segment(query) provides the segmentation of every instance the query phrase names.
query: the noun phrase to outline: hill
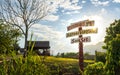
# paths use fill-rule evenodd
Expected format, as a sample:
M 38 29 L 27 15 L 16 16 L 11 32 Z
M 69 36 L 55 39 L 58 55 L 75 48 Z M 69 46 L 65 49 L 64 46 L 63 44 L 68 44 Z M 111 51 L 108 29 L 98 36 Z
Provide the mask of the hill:
M 84 46 L 84 52 L 88 52 L 93 55 L 95 54 L 95 51 L 104 52 L 105 52 L 104 48 L 103 50 L 102 47 L 104 44 L 104 42 L 100 42 L 94 45 L 88 45 Z

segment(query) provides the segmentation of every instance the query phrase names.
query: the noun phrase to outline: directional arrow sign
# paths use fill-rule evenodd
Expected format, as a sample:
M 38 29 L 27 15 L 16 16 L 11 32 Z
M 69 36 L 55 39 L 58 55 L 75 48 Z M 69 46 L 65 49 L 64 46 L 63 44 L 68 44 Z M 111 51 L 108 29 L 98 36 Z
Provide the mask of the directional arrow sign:
M 85 21 L 81 21 L 74 23 L 73 23 L 69 26 L 67 28 L 68 31 L 81 26 L 94 26 L 94 21 L 93 20 L 89 21 L 90 20 L 83 20 Z
M 90 42 L 91 41 L 91 37 L 89 36 L 86 37 L 76 38 L 71 39 L 71 43 L 84 42 Z
M 82 34 L 86 34 L 93 33 L 97 33 L 98 32 L 98 28 L 93 28 L 95 29 L 88 29 L 79 31 L 71 32 L 66 34 L 66 37 L 70 37 Z

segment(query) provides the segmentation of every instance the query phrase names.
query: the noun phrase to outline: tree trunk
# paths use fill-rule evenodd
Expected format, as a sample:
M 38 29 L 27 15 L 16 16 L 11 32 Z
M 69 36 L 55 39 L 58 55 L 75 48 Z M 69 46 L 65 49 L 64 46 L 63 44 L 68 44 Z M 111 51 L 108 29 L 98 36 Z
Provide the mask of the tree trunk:
M 28 27 L 26 27 L 25 40 L 24 48 L 24 52 L 23 57 L 25 58 L 27 55 L 27 44 L 28 32 Z

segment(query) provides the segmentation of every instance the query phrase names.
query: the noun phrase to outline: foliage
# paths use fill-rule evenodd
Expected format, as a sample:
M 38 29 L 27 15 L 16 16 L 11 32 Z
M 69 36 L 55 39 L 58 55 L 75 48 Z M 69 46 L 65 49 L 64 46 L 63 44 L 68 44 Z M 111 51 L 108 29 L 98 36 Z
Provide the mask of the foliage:
M 0 21 L 0 54 L 7 53 L 7 55 L 10 51 L 11 50 L 15 49 L 13 48 L 18 49 L 19 46 L 17 45 L 18 37 L 21 35 L 18 29 L 16 29 L 11 26 L 6 24 L 1 20 Z
M 106 31 L 107 35 L 105 36 L 105 40 L 104 41 L 106 45 L 102 47 L 107 50 L 106 61 L 105 67 L 106 69 L 106 73 L 110 75 L 119 75 L 120 73 L 119 74 L 120 68 L 118 67 L 120 67 L 119 63 L 120 65 L 120 37 L 116 35 L 119 35 L 120 33 L 120 20 L 114 20 L 116 21 L 111 24 L 110 23 L 110 27 L 108 27 Z
M 101 62 L 96 62 L 98 63 L 91 64 L 86 67 L 84 71 L 84 75 L 105 75 L 104 71 L 104 67 L 103 66 L 105 65 Z
M 51 75 L 49 72 L 49 68 L 44 64 L 42 62 L 40 58 L 38 57 L 40 56 L 36 56 L 36 58 L 32 56 L 29 55 L 28 57 L 24 58 L 22 56 L 18 56 L 14 53 L 12 53 L 12 57 L 11 58 L 6 60 L 6 56 L 3 56 L 4 60 L 3 59 L 3 63 L 0 64 L 0 75 L 18 75 L 16 74 L 23 75 Z
M 107 57 L 106 66 L 105 66 L 108 74 L 113 75 L 113 74 L 117 75 L 120 74 L 119 72 L 120 70 L 120 38 L 115 38 L 109 43 L 111 44 L 107 47 L 109 47 L 107 53 Z
M 106 58 L 106 53 L 104 52 L 97 52 L 96 50 L 95 55 L 95 61 L 97 62 L 101 62 L 105 63 L 106 61 L 105 56 Z

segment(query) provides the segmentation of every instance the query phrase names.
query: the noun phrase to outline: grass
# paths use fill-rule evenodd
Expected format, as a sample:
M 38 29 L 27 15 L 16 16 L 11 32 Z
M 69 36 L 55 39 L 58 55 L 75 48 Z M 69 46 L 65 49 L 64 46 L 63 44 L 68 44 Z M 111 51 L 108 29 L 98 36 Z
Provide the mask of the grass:
M 17 55 L 13 57 L 5 56 L 6 57 L 4 59 L 8 59 L 9 57 L 10 60 L 6 62 L 3 62 L 3 64 L 1 64 L 1 73 L 2 71 L 2 70 L 6 72 L 4 72 L 3 72 L 4 74 L 8 73 L 6 71 L 6 68 L 2 69 L 4 66 L 5 68 L 6 66 L 8 70 L 10 70 L 9 74 L 10 73 L 11 73 L 10 75 L 16 74 L 21 71 L 22 71 L 21 74 L 28 73 L 26 74 L 31 73 L 35 74 L 44 73 L 43 75 L 45 75 L 45 73 L 49 73 L 49 75 L 63 75 L 68 73 L 69 74 L 75 75 L 79 75 L 80 71 L 78 62 L 80 61 L 77 59 L 68 58 L 64 58 L 49 56 L 45 56 L 31 55 L 27 57 L 27 62 L 23 63 L 22 60 L 23 59 L 22 56 L 18 55 Z M 86 65 L 94 63 L 94 61 L 92 60 L 84 60 L 84 66 L 86 66 Z M 31 68 L 26 67 L 28 66 L 31 66 Z M 40 66 L 43 64 L 43 67 Z M 14 69 L 9 69 L 9 68 L 13 68 Z M 1 58 L 3 59 L 4 58 L 0 57 Z M 13 61 L 11 60 L 12 58 L 13 60 Z M 46 71 L 44 70 L 45 68 L 46 70 Z M 36 69 L 33 69 L 34 68 Z
M 33 58 L 37 60 L 38 59 L 42 59 L 45 63 L 49 63 L 54 64 L 54 63 L 61 64 L 65 64 L 63 65 L 68 64 L 74 64 L 78 65 L 79 61 L 78 59 L 68 58 L 64 58 L 51 56 L 44 56 L 46 57 L 40 56 L 33 56 Z M 96 61 L 92 60 L 84 60 L 84 66 L 85 68 L 88 64 L 92 64 Z
M 74 63 L 78 63 L 80 61 L 78 59 L 68 58 L 62 58 L 54 57 L 48 56 L 50 57 L 46 57 L 46 62 L 59 62 L 57 63 L 61 62 L 65 62 Z M 94 63 L 96 61 L 92 60 L 84 60 L 84 63 Z
M 45 61 L 43 62 L 49 62 L 47 63 L 52 62 L 55 63 L 53 62 L 59 63 L 63 62 L 74 63 L 78 63 L 80 61 L 78 59 L 68 58 L 64 58 L 51 56 L 37 56 L 39 55 L 31 57 L 34 58 L 34 61 L 37 61 L 37 59 L 41 59 Z M 91 64 L 95 62 L 94 60 L 84 60 L 84 63 L 91 63 Z M 17 57 L 22 57 L 22 55 L 18 55 Z M 0 56 L 0 60 L 2 60 L 2 56 Z M 8 55 L 6 58 L 10 58 Z
M 68 58 L 64 58 L 51 56 L 34 56 L 31 58 L 34 58 L 33 62 L 34 61 L 38 61 L 36 60 L 41 59 L 41 61 L 43 61 L 47 63 L 71 63 L 78 64 L 79 60 L 78 59 Z M 87 64 L 91 64 L 95 62 L 94 60 L 84 60 L 85 65 L 87 62 Z M 0 56 L 1 61 L 2 60 L 2 56 Z M 21 57 L 23 56 L 18 56 Z M 9 58 L 11 57 L 6 57 Z
M 47 61 L 52 62 L 78 62 L 78 60 L 76 59 L 68 58 L 64 58 L 52 57 L 47 57 L 46 59 L 46 63 Z

